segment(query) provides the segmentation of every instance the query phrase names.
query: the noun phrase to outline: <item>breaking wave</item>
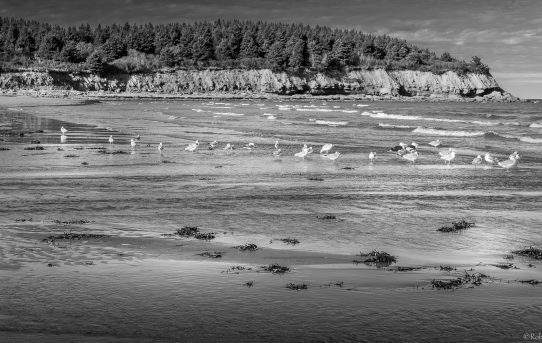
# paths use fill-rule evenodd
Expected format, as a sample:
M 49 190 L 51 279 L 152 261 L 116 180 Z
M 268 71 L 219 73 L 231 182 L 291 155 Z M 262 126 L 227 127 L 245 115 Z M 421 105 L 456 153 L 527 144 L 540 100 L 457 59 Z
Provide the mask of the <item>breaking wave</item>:
M 319 125 L 337 126 L 344 126 L 348 125 L 348 122 L 346 121 L 332 121 L 320 120 L 316 120 L 315 123 Z

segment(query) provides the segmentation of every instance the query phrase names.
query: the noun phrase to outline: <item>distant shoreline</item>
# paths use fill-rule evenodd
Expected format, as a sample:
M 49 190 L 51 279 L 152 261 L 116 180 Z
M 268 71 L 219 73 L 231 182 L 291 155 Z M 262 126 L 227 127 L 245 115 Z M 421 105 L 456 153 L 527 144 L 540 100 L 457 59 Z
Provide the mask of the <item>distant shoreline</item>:
M 128 92 L 124 93 L 97 91 L 86 92 L 62 90 L 4 90 L 0 89 L 0 99 L 8 97 L 22 97 L 59 99 L 82 100 L 193 100 L 293 100 L 297 101 L 308 100 L 343 101 L 395 102 L 415 102 L 448 103 L 452 102 L 465 103 L 498 103 L 504 101 L 499 101 L 482 98 L 468 98 L 457 96 L 453 96 L 435 94 L 431 96 L 402 96 L 380 95 L 352 94 L 316 95 L 306 94 L 299 94 L 287 95 L 271 93 L 254 93 L 242 92 L 236 93 L 212 92 L 185 94 L 168 94 L 149 92 Z M 535 102 L 540 100 L 534 99 L 519 99 L 509 102 Z

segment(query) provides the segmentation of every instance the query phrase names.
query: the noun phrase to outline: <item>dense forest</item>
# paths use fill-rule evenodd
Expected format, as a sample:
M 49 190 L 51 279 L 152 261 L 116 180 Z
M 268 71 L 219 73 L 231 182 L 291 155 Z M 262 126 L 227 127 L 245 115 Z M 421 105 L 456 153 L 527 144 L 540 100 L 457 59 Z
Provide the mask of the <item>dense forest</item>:
M 456 59 L 446 52 L 439 56 L 433 52 L 418 47 L 406 41 L 384 35 L 374 35 L 357 31 L 305 25 L 241 21 L 236 20 L 192 23 L 150 24 L 139 25 L 133 24 L 98 26 L 85 25 L 65 27 L 21 19 L 0 17 L 0 70 L 58 70 L 74 72 L 85 71 L 96 73 L 145 73 L 159 70 L 223 68 L 259 69 L 263 68 L 294 73 L 306 71 L 323 72 L 376 69 L 429 71 L 440 74 L 450 70 L 463 74 L 470 72 L 488 74 L 490 69 L 475 56 L 468 62 Z

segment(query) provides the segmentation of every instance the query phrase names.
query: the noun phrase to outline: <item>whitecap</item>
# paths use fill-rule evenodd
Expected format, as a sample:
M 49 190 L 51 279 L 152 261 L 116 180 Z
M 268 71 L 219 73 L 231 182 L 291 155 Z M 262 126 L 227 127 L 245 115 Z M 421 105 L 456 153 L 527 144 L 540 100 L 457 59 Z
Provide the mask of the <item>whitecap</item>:
M 485 131 L 475 131 L 453 130 L 449 130 L 430 128 L 420 127 L 415 128 L 417 129 L 412 130 L 413 133 L 436 136 L 442 136 L 465 137 L 479 137 L 485 135 Z
M 215 112 L 214 114 L 226 116 L 244 116 L 244 114 L 229 112 Z
M 348 125 L 348 122 L 346 121 L 334 121 L 320 120 L 316 120 L 315 123 L 319 125 L 337 126 L 344 126 Z
M 527 136 L 523 137 L 518 137 L 520 141 L 527 143 L 538 144 L 542 143 L 542 138 L 535 138 Z
M 323 112 L 330 112 L 334 111 L 333 109 L 323 108 L 296 108 L 297 111 L 306 111 Z
M 542 123 L 540 123 L 534 122 L 530 124 L 529 127 L 532 128 L 542 128 Z

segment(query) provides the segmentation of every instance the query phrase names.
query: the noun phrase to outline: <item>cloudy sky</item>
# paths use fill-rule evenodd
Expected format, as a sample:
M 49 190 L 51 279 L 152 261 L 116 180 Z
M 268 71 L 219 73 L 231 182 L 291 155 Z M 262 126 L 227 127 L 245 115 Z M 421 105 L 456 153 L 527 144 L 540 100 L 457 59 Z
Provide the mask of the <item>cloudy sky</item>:
M 145 22 L 160 23 L 179 21 L 189 22 L 222 18 L 228 18 L 301 23 L 355 29 L 400 37 L 440 53 L 446 51 L 467 60 L 475 54 L 491 67 L 491 71 L 503 88 L 522 98 L 542 98 L 542 0 L 494 0 L 490 1 L 468 0 L 178 0 L 55 0 L 0 0 L 0 17 L 21 17 L 65 25 L 88 22 L 92 24 L 103 23 Z

